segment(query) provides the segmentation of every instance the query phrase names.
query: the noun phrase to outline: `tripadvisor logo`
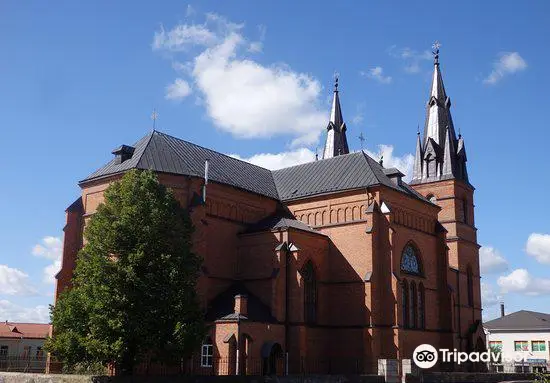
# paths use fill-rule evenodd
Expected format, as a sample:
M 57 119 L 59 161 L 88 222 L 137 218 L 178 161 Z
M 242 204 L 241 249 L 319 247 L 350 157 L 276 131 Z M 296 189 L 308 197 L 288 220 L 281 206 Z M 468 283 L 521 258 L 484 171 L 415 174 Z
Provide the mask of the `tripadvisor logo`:
M 460 352 L 457 350 L 443 349 L 437 350 L 432 346 L 428 344 L 421 344 L 413 351 L 413 361 L 419 368 L 426 369 L 433 367 L 438 361 L 455 363 L 459 365 L 466 362 L 498 362 L 501 358 L 501 354 L 488 351 L 482 352 Z M 523 355 L 517 352 L 514 358 L 505 358 L 518 362 L 523 361 Z
M 417 346 L 413 353 L 413 360 L 417 366 L 423 369 L 427 369 L 433 367 L 437 363 L 438 359 L 438 353 L 436 349 L 432 346 L 428 344 L 424 344 Z

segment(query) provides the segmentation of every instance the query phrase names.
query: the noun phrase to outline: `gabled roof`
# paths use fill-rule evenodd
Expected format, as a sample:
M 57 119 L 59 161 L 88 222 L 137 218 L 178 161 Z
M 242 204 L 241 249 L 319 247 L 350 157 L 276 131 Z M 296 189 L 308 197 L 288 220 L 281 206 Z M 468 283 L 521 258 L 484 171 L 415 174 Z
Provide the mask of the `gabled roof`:
M 262 322 L 274 322 L 275 320 L 271 313 L 271 309 L 265 304 L 255 295 L 253 294 L 241 283 L 236 282 L 230 286 L 211 301 L 208 308 L 206 316 L 207 321 L 224 320 L 249 319 L 247 320 Z M 247 295 L 247 310 L 248 314 L 244 317 L 235 313 L 234 311 L 235 295 L 240 295 Z
M 157 131 L 153 131 L 134 144 L 135 149 L 131 158 L 119 164 L 115 159 L 87 177 L 82 183 L 135 168 L 140 169 L 148 169 L 160 172 L 200 177 L 204 177 L 204 162 L 209 159 L 209 180 L 229 185 L 275 199 L 278 199 L 277 191 L 270 171 L 266 169 L 174 137 Z
M 149 169 L 157 172 L 200 177 L 204 177 L 204 162 L 209 159 L 209 180 L 228 185 L 281 201 L 286 201 L 328 193 L 357 189 L 377 185 L 383 185 L 424 201 L 428 201 L 404 182 L 397 185 L 386 175 L 383 166 L 363 152 L 357 152 L 272 171 L 194 144 L 157 131 L 153 131 L 134 144 L 134 151 L 131 157 L 121 163 L 115 158 L 80 182 L 81 184 L 124 172 L 131 169 Z
M 246 233 L 250 233 L 266 231 L 270 230 L 285 229 L 291 228 L 317 234 L 324 236 L 325 235 L 307 225 L 294 217 L 289 213 L 281 212 L 270 216 L 256 223 L 249 226 L 245 232 Z
M 21 323 L 9 322 L 0 322 L 0 338 L 34 338 L 45 339 L 49 334 L 50 328 L 50 324 L 30 323 Z
M 280 199 L 286 201 L 334 192 L 364 188 L 377 185 L 383 185 L 427 202 L 425 198 L 404 183 L 397 185 L 385 174 L 384 169 L 379 163 L 361 151 L 348 154 L 273 171 L 273 175 Z
M 550 314 L 521 310 L 487 322 L 482 325 L 489 330 L 550 330 Z

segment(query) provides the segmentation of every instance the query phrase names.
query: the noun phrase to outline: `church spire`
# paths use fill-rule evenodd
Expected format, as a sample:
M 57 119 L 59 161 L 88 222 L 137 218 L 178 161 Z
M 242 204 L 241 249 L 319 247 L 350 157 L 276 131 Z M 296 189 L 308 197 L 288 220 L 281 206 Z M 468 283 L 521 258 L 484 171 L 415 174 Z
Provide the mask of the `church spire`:
M 433 46 L 434 63 L 432 81 L 429 98 L 426 108 L 426 116 L 423 139 L 421 143 L 419 137 L 417 141 L 417 153 L 415 157 L 415 163 L 412 183 L 432 182 L 437 180 L 457 178 L 468 182 L 464 161 L 459 157 L 457 148 L 459 144 L 455 131 L 450 109 L 451 101 L 446 93 L 440 68 L 439 55 L 440 44 L 436 42 Z
M 349 149 L 346 136 L 346 125 L 343 119 L 339 97 L 339 92 L 338 88 L 339 84 L 339 80 L 337 76 L 335 76 L 335 81 L 333 95 L 333 99 L 329 123 L 327 127 L 327 134 L 325 146 L 323 154 L 323 159 L 330 158 L 340 155 L 347 154 L 349 153 Z

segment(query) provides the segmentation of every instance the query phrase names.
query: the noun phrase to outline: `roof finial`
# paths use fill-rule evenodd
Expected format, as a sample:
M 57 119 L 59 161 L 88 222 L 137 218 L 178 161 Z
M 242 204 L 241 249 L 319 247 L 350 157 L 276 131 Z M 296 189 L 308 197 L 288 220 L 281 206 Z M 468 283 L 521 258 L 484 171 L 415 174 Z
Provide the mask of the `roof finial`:
M 158 117 L 158 114 L 155 107 L 152 114 L 151 113 L 151 118 L 153 122 L 153 130 L 155 130 L 156 126 L 156 121 Z
M 437 40 L 433 43 L 432 48 L 432 53 L 434 56 L 434 64 L 438 65 L 439 63 L 439 49 L 441 46 L 441 45 Z
M 363 134 L 363 133 L 362 131 L 358 137 L 359 141 L 360 139 L 361 151 L 363 151 L 364 147 L 363 149 L 364 141 L 366 140 Z
M 419 124 L 417 124 L 417 135 L 420 135 L 420 131 Z
M 381 155 L 379 162 L 380 165 L 383 166 L 383 155 Z
M 334 74 L 334 92 L 338 92 L 338 87 L 339 83 L 338 85 L 339 79 L 339 73 L 335 71 Z

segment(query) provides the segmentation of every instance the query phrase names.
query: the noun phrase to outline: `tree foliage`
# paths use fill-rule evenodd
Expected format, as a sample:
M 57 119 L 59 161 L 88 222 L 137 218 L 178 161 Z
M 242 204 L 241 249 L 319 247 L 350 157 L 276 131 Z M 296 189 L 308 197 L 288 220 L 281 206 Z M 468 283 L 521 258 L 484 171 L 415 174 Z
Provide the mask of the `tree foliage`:
M 189 354 L 199 345 L 204 333 L 204 324 L 196 293 L 196 286 L 201 260 L 192 251 L 192 224 L 187 211 L 180 206 L 170 190 L 160 184 L 153 172 L 133 170 L 124 175 L 121 180 L 110 185 L 104 194 L 104 201 L 87 223 L 84 234 L 86 242 L 79 254 L 73 280 L 73 287 L 61 294 L 55 306 L 51 308 L 51 317 L 55 335 L 47 341 L 47 349 L 68 366 L 87 364 L 92 365 L 112 363 L 129 374 L 136 364 L 145 358 L 164 361 L 177 360 Z

